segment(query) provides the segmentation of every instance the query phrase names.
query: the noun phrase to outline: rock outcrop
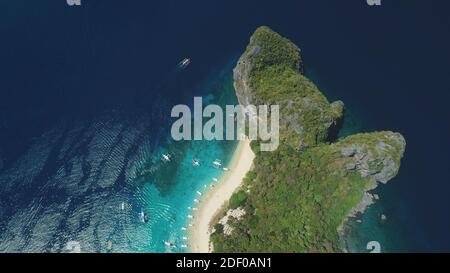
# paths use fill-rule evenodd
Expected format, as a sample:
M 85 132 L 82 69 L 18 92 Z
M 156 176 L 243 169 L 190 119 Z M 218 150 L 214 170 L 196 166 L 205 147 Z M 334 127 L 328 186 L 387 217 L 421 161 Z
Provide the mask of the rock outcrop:
M 321 142 L 334 139 L 341 125 L 344 112 L 344 105 L 341 100 L 330 104 L 313 83 L 303 76 L 303 64 L 300 54 L 300 50 L 295 44 L 266 27 L 260 27 L 250 39 L 250 43 L 234 69 L 234 84 L 239 103 L 245 106 L 249 105 L 272 104 L 280 105 L 280 128 L 282 132 L 281 140 L 299 150 L 303 149 Z
M 365 134 L 359 134 L 349 137 L 330 146 L 331 149 L 337 149 L 345 162 L 345 166 L 342 172 L 357 172 L 363 177 L 367 177 L 373 179 L 377 182 L 386 183 L 397 175 L 400 165 L 400 160 L 403 155 L 405 150 L 406 142 L 401 134 L 387 131 L 388 132 L 380 132 Z

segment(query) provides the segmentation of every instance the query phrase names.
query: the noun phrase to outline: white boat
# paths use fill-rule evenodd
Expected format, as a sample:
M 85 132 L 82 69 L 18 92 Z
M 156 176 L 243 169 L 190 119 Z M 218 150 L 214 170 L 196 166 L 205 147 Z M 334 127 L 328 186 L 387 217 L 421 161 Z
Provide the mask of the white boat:
M 192 200 L 197 203 L 200 201 L 197 199 Z
M 139 215 L 139 220 L 140 218 L 141 222 L 145 223 L 149 221 L 149 217 L 148 217 L 147 213 L 146 213 L 142 211 L 141 211 Z
M 224 171 L 228 171 L 230 169 L 225 167 L 223 169 Z
M 194 159 L 193 162 L 193 166 L 200 166 L 200 161 L 196 159 Z
M 176 245 L 170 242 L 164 241 L 164 244 L 169 247 L 174 248 L 176 247 Z
M 121 210 L 124 210 L 125 208 L 125 204 L 123 201 L 121 204 Z
M 201 196 L 203 194 L 201 192 L 197 191 L 197 194 Z
M 188 215 L 188 218 L 192 219 L 194 217 L 192 215 Z
M 180 67 L 178 68 L 184 68 L 188 66 L 190 64 L 191 60 L 188 58 L 186 58 L 181 61 L 180 62 L 178 66 Z
M 213 165 L 217 167 L 221 167 L 222 165 L 221 161 L 217 159 L 214 161 L 213 160 Z
M 187 245 L 183 244 L 182 246 L 181 244 L 181 248 L 187 248 Z
M 187 230 L 186 227 L 182 227 L 181 229 L 182 231 L 186 231 Z
M 214 177 L 213 178 L 212 177 L 213 181 L 218 182 L 218 179 Z
M 162 159 L 163 161 L 167 161 L 167 162 L 171 160 L 170 157 L 170 155 L 168 154 L 162 154 Z
M 187 241 L 189 239 L 186 237 L 182 237 L 183 240 Z

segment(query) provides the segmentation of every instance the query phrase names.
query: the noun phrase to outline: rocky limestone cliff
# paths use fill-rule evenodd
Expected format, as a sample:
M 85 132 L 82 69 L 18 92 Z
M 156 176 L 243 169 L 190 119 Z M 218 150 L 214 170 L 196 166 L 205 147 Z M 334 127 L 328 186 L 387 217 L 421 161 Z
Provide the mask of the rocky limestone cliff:
M 244 185 L 249 190 L 245 203 L 239 205 L 247 212 L 234 226 L 228 223 L 233 230 L 232 234 L 215 233 L 212 237 L 216 250 L 220 252 L 327 252 L 346 251 L 340 239 L 344 224 L 348 218 L 364 211 L 375 200 L 369 192 L 380 183 L 386 183 L 397 175 L 405 151 L 406 141 L 401 134 L 389 131 L 356 134 L 336 141 L 336 137 L 342 124 L 344 115 L 344 104 L 340 101 L 329 103 L 317 87 L 304 77 L 300 49 L 287 39 L 282 37 L 267 27 L 260 27 L 255 31 L 246 50 L 243 54 L 234 70 L 235 88 L 239 102 L 244 105 L 280 104 L 280 146 L 276 152 L 261 152 L 253 145 L 256 154 L 254 170 L 247 175 Z
M 280 106 L 281 119 L 280 124 L 282 133 L 281 140 L 288 143 L 297 149 L 301 150 L 321 142 L 334 139 L 341 125 L 345 106 L 341 100 L 330 104 L 313 83 L 303 76 L 303 65 L 300 54 L 300 49 L 287 39 L 274 32 L 267 27 L 260 27 L 250 39 L 250 43 L 234 69 L 234 84 L 239 103 L 243 105 L 276 104 Z
M 342 174 L 350 172 L 357 172 L 363 177 L 367 177 L 381 183 L 386 183 L 398 174 L 400 166 L 400 162 L 405 150 L 406 142 L 401 134 L 388 131 L 384 132 L 380 132 L 364 134 L 358 134 L 344 139 L 334 144 L 330 145 L 329 149 L 333 149 L 339 151 L 339 156 L 345 163 L 342 169 Z

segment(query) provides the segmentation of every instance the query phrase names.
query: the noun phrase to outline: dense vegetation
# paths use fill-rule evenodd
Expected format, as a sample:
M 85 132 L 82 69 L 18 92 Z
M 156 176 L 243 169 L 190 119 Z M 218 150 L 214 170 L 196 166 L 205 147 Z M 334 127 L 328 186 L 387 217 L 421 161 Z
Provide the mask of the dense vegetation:
M 343 104 L 332 106 L 313 84 L 301 74 L 300 50 L 291 42 L 265 27 L 260 27 L 252 37 L 251 42 L 243 56 L 245 62 L 252 62 L 252 69 L 250 73 L 250 84 L 256 99 L 268 103 L 277 103 L 282 105 L 281 118 L 292 122 L 292 116 L 296 117 L 301 130 L 292 130 L 292 124 L 284 124 L 280 132 L 284 138 L 276 152 L 259 152 L 259 142 L 252 142 L 252 148 L 256 154 L 253 170 L 249 172 L 244 180 L 243 188 L 234 194 L 229 203 L 229 209 L 241 207 L 246 211 L 245 217 L 238 221 L 232 218 L 227 222 L 233 229 L 232 235 L 224 235 L 222 226 L 217 223 L 211 238 L 216 252 L 336 252 L 342 249 L 337 230 L 351 210 L 359 204 L 365 192 L 375 186 L 377 181 L 388 180 L 396 174 L 404 151 L 404 141 L 400 134 L 389 132 L 382 132 L 354 135 L 330 144 L 330 125 L 343 115 Z M 299 143 L 306 143 L 300 150 Z M 254 54 L 256 46 L 259 50 L 258 54 Z
M 255 100 L 267 104 L 280 104 L 281 123 L 282 130 L 281 135 L 281 141 L 289 143 L 299 149 L 328 140 L 328 132 L 330 125 L 338 122 L 343 117 L 343 108 L 336 108 L 329 104 L 326 98 L 311 81 L 302 75 L 303 68 L 299 49 L 295 44 L 266 27 L 259 27 L 252 37 L 251 41 L 243 56 L 251 59 L 252 67 L 249 77 L 250 87 L 254 90 Z

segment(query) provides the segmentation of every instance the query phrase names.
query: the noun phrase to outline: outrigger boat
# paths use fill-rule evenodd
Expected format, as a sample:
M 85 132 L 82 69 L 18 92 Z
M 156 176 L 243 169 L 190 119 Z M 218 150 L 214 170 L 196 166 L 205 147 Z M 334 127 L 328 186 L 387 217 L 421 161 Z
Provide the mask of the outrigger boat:
M 196 159 L 193 159 L 193 166 L 197 166 L 195 167 L 200 166 L 200 161 Z
M 141 221 L 141 222 L 146 223 L 150 220 L 149 219 L 148 214 L 143 211 L 141 211 L 139 215 L 139 217 Z
M 171 248 L 175 248 L 176 246 L 176 245 L 170 242 L 164 241 L 164 244 L 169 247 Z
M 162 154 L 162 158 L 160 158 L 164 161 L 168 162 L 172 159 L 170 159 L 170 154 Z
M 188 58 L 186 58 L 181 61 L 180 62 L 178 66 L 180 67 L 178 68 L 184 68 L 188 66 L 190 64 L 191 60 Z
M 213 161 L 213 165 L 216 167 L 221 167 L 222 165 L 221 161 L 219 159 L 215 159 L 217 160 Z

